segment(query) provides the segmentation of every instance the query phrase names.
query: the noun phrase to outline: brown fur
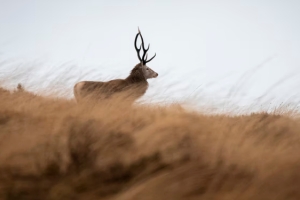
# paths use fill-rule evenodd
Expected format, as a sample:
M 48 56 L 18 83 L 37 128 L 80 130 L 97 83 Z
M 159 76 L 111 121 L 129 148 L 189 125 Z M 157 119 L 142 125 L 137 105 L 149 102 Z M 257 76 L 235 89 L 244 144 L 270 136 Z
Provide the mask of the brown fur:
M 129 92 L 131 98 L 134 100 L 144 95 L 148 87 L 148 83 L 144 76 L 141 68 L 141 64 L 137 64 L 132 70 L 130 74 L 127 78 L 123 79 L 118 79 L 112 80 L 105 82 L 101 82 L 85 81 L 79 83 L 83 84 L 81 88 L 78 87 L 78 82 L 74 87 L 74 94 L 77 101 L 79 101 L 87 97 L 91 97 L 94 99 L 103 99 L 109 98 L 113 95 L 122 92 Z

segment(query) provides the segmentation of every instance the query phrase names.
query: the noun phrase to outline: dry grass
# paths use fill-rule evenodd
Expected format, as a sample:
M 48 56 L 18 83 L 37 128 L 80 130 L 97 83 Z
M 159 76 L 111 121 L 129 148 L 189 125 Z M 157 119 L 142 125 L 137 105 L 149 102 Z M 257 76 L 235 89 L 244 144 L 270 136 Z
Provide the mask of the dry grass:
M 69 199 L 107 199 L 111 200 L 158 199 L 261 199 L 265 200 L 286 199 L 300 199 L 300 132 L 300 120 L 282 116 L 263 113 L 233 117 L 222 115 L 210 115 L 188 112 L 179 105 L 165 106 L 128 105 L 118 98 L 98 104 L 87 104 L 77 105 L 74 101 L 36 96 L 21 89 L 12 93 L 1 88 L 0 93 L 0 198 L 9 200 L 34 199 L 64 200 Z

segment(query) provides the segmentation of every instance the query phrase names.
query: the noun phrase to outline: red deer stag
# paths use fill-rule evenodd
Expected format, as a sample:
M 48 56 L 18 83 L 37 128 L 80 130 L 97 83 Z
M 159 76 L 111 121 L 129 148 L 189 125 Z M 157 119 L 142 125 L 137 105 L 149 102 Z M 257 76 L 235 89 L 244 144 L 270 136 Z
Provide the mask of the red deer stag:
M 132 69 L 128 77 L 124 79 L 118 79 L 112 80 L 105 82 L 100 82 L 86 81 L 78 82 L 74 87 L 74 95 L 77 102 L 79 102 L 84 99 L 87 99 L 87 97 L 91 97 L 95 100 L 102 98 L 108 98 L 115 94 L 120 94 L 120 92 L 129 92 L 130 96 L 133 101 L 145 94 L 145 93 L 148 88 L 148 84 L 147 79 L 154 78 L 158 77 L 158 73 L 149 68 L 146 64 L 152 60 L 156 55 L 156 53 L 151 59 L 147 60 L 148 55 L 147 52 L 149 50 L 150 44 L 149 44 L 147 50 L 144 45 L 144 40 L 139 29 L 135 39 L 134 44 L 137 54 L 138 58 L 140 62 Z M 137 46 L 137 40 L 139 35 L 141 39 L 141 44 L 139 49 Z M 143 57 L 140 56 L 140 51 L 143 47 Z

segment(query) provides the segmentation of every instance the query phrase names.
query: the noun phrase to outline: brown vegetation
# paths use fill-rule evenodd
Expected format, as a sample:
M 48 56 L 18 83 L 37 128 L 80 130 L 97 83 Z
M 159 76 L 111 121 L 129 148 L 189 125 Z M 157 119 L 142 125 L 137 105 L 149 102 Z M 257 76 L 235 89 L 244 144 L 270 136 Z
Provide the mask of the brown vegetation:
M 286 199 L 300 199 L 300 143 L 300 121 L 284 116 L 263 113 L 233 117 L 222 115 L 214 116 L 197 113 L 188 112 L 178 105 L 166 106 L 128 105 L 118 98 L 96 104 L 92 103 L 77 105 L 75 101 L 37 96 L 26 91 L 21 86 L 14 93 L 0 88 L 0 199 L 25 200 L 94 199 L 125 200 L 144 199 L 225 199 L 261 199 L 265 200 Z

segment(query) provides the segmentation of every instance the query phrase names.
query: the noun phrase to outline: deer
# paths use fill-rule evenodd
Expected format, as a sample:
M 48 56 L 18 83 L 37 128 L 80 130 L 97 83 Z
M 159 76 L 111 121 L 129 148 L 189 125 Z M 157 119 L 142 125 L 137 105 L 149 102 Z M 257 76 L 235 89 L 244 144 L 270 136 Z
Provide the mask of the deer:
M 76 83 L 73 89 L 74 94 L 77 104 L 83 100 L 90 99 L 96 100 L 103 99 L 108 99 L 115 95 L 120 94 L 123 92 L 127 92 L 133 102 L 145 94 L 147 90 L 149 85 L 147 80 L 149 79 L 158 77 L 158 73 L 153 70 L 146 65 L 148 63 L 155 58 L 156 54 L 150 59 L 148 61 L 148 51 L 150 47 L 150 44 L 148 44 L 148 48 L 146 50 L 144 43 L 144 39 L 138 27 L 138 32 L 135 37 L 134 45 L 138 58 L 140 62 L 131 70 L 129 75 L 124 79 L 116 79 L 104 82 L 98 81 L 83 81 Z M 141 40 L 141 44 L 139 49 L 137 45 L 137 40 L 140 35 Z M 143 49 L 143 53 L 142 58 L 140 54 L 141 48 Z

